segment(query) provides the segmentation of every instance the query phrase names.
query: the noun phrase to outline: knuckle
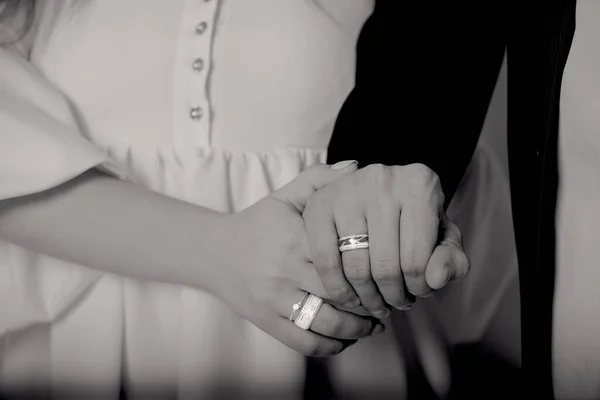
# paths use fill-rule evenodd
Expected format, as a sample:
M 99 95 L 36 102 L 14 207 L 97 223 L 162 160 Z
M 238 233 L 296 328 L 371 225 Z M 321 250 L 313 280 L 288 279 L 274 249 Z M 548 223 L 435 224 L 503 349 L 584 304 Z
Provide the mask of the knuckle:
M 369 311 L 375 311 L 382 310 L 384 309 L 386 304 L 382 296 L 377 294 L 375 294 L 367 297 L 362 301 L 364 308 Z
M 391 172 L 390 168 L 382 164 L 371 164 L 365 168 L 365 173 L 370 184 L 378 188 L 385 188 L 390 185 L 387 185 Z
M 386 168 L 386 166 L 382 164 L 378 163 L 379 164 L 371 164 L 364 168 L 365 173 L 369 175 L 373 175 L 377 176 L 383 174 Z
M 441 181 L 438 174 L 432 170 L 430 168 L 429 170 L 429 174 L 427 178 L 429 185 L 437 191 L 441 192 L 442 184 L 441 186 Z
M 344 286 L 334 288 L 330 290 L 328 290 L 328 293 L 333 301 L 339 303 L 343 303 L 350 299 L 354 293 L 348 285 L 344 285 Z
M 352 282 L 358 284 L 365 284 L 371 281 L 371 273 L 367 267 L 362 263 L 349 262 L 344 264 L 344 271 L 347 279 Z
M 402 278 L 402 272 L 400 268 L 400 264 L 398 261 L 389 259 L 391 260 L 378 260 L 373 263 L 372 268 L 372 272 L 373 279 L 377 282 L 386 281 L 400 281 Z
M 291 260 L 292 256 L 300 252 L 308 251 L 310 245 L 308 241 L 309 239 L 305 232 L 305 227 L 300 223 L 291 222 L 291 223 L 285 225 L 287 230 L 288 231 L 277 236 L 275 245 L 280 249 L 279 253 L 283 258 Z
M 424 164 L 420 163 L 415 163 L 407 165 L 405 168 L 408 172 L 413 180 L 421 182 L 427 182 L 432 180 L 436 176 L 435 172 L 428 167 Z
M 405 277 L 416 278 L 420 278 L 424 275 L 428 260 L 424 261 L 417 260 L 406 257 L 410 260 L 402 264 L 402 272 Z
M 442 205 L 444 202 L 444 195 L 440 179 L 437 173 L 425 165 L 417 163 L 418 164 L 412 164 L 407 166 L 413 193 L 417 195 L 430 197 L 437 205 Z
M 339 260 L 336 256 L 319 252 L 318 254 L 315 254 L 315 259 L 314 264 L 316 269 L 326 272 L 331 272 L 340 269 Z

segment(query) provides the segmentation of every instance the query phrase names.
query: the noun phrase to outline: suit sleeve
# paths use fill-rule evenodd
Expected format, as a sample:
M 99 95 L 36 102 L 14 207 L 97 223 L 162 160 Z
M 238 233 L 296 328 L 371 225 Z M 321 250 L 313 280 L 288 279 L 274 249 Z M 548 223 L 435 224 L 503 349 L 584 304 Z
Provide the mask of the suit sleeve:
M 446 207 L 460 183 L 475 150 L 506 49 L 497 0 L 462 10 L 463 6 L 452 3 L 434 11 L 422 2 L 378 2 L 374 12 L 364 26 L 359 38 L 357 49 L 356 85 L 344 103 L 338 117 L 330 145 L 328 162 L 355 158 L 362 167 L 375 163 L 390 165 L 404 165 L 412 163 L 424 163 L 439 175 L 446 197 Z

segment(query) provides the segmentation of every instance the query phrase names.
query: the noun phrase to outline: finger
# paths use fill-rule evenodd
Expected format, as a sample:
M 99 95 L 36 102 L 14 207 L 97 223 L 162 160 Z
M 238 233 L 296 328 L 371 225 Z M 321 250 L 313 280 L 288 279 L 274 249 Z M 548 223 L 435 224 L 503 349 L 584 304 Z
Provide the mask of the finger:
M 361 316 L 366 317 L 372 317 L 372 314 L 366 310 L 362 306 L 346 307 L 337 303 L 331 298 L 324 288 L 322 283 L 312 264 L 307 263 L 300 274 L 295 274 L 292 278 L 292 280 L 298 289 L 303 292 L 307 292 L 319 297 L 337 309 Z M 301 296 L 292 300 L 299 301 Z
M 436 248 L 426 268 L 426 279 L 428 286 L 434 289 L 438 289 L 444 287 L 448 282 L 457 281 L 466 277 L 470 269 L 470 262 L 464 251 L 460 229 L 445 216 L 443 222 L 443 235 L 441 243 Z
M 400 220 L 401 266 L 406 286 L 410 293 L 420 297 L 425 297 L 431 294 L 431 289 L 427 284 L 425 277 L 425 270 L 430 257 L 437 243 L 439 222 L 443 204 L 443 197 L 437 176 L 430 170 L 423 166 L 414 166 L 418 172 L 414 174 L 411 169 L 407 170 L 409 184 L 402 196 L 403 200 Z
M 366 212 L 369 237 L 369 250 L 372 276 L 384 300 L 390 305 L 398 309 L 409 309 L 414 302 L 414 296 L 406 290 L 400 263 L 400 209 L 391 202 L 383 200 L 368 207 Z
M 325 289 L 333 302 L 351 308 L 360 305 L 360 300 L 345 276 L 342 267 L 341 257 L 338 247 L 338 234 L 336 230 L 332 199 L 327 196 L 327 188 L 312 196 L 305 209 L 303 215 L 313 265 L 320 278 Z
M 375 318 L 369 317 L 362 317 L 352 313 L 338 310 L 329 304 L 323 304 L 316 316 L 311 326 L 310 330 L 321 335 L 333 338 L 342 339 L 358 339 L 367 337 L 375 333 L 383 332 L 384 328 L 383 324 L 379 323 Z
M 377 327 L 378 332 L 382 330 L 383 326 L 378 327 L 376 326 L 381 325 L 375 318 L 368 316 L 361 316 L 348 312 L 339 310 L 327 303 L 323 303 L 317 312 L 311 325 L 310 330 L 321 335 L 338 339 L 358 339 L 371 335 Z M 296 294 L 290 297 L 288 304 L 281 303 L 282 307 L 278 310 L 281 316 L 290 319 L 291 316 L 297 317 L 300 310 L 294 311 L 292 302 L 300 302 L 305 303 L 307 298 L 304 294 L 305 292 L 298 290 Z
M 309 167 L 291 182 L 273 193 L 272 196 L 278 199 L 294 206 L 299 212 L 303 212 L 309 198 L 319 189 L 331 183 L 346 174 L 356 171 L 358 162 L 351 160 L 338 163 L 332 166 L 324 164 L 315 164 Z
M 342 341 L 322 336 L 310 331 L 301 329 L 292 322 L 281 317 L 276 323 L 273 331 L 269 333 L 278 338 L 285 344 L 295 350 L 306 356 L 315 357 L 323 357 L 338 354 L 354 342 L 350 341 Z
M 382 296 L 379 292 L 371 274 L 370 262 L 368 249 L 355 249 L 342 252 L 341 256 L 343 270 L 346 278 L 360 299 L 362 306 L 373 315 L 378 318 L 384 318 L 390 315 Z M 361 209 L 355 207 L 346 209 L 335 213 L 335 218 L 338 234 L 340 238 L 348 236 L 364 234 L 368 233 L 367 223 L 364 215 Z

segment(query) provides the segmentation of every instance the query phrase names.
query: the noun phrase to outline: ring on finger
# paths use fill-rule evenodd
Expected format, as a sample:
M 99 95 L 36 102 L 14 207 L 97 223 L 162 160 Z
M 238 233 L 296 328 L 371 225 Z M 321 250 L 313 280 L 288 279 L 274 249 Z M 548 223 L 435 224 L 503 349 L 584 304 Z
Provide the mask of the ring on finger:
M 300 311 L 304 304 L 304 301 L 309 294 L 308 292 L 305 292 L 300 301 L 292 305 L 292 312 L 290 315 L 289 320 L 293 322 L 295 321 Z
M 312 294 L 309 294 L 298 315 L 294 322 L 296 325 L 302 329 L 307 330 L 309 329 L 324 301 L 319 297 Z
M 338 239 L 338 247 L 340 252 L 358 249 L 365 249 L 369 248 L 369 236 L 366 234 L 362 234 L 358 235 L 346 236 Z

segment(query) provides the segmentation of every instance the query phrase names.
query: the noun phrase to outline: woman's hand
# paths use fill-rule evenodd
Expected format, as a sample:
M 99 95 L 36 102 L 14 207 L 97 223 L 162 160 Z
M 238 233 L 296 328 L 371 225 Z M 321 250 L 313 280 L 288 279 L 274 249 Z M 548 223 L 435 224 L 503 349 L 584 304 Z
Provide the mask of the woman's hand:
M 331 299 L 350 308 L 359 304 L 379 319 L 389 315 L 388 304 L 399 309 L 407 309 L 412 305 L 415 296 L 426 297 L 435 289 L 439 289 L 451 281 L 462 279 L 469 272 L 470 264 L 463 250 L 459 228 L 447 219 L 443 210 L 444 198 L 437 175 L 421 163 L 404 166 L 372 165 L 342 177 L 317 191 L 309 200 L 303 214 L 306 226 L 313 262 Z M 338 246 L 338 237 L 368 234 L 369 248 L 346 251 L 340 254 Z
M 293 305 L 301 300 L 307 291 L 326 300 L 329 298 L 311 261 L 302 213 L 307 200 L 318 189 L 328 184 L 354 169 L 333 170 L 328 165 L 317 165 L 310 168 L 285 187 L 245 210 L 226 217 L 215 233 L 224 245 L 220 250 L 223 262 L 213 278 L 214 286 L 213 293 L 222 299 L 241 315 L 269 334 L 295 350 L 310 356 L 324 356 L 338 353 L 354 341 L 382 330 L 383 326 L 376 319 L 339 310 L 330 304 L 322 304 L 309 330 L 303 330 L 289 320 Z

